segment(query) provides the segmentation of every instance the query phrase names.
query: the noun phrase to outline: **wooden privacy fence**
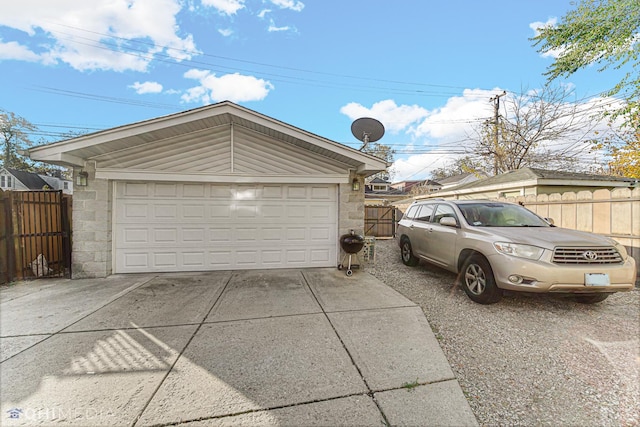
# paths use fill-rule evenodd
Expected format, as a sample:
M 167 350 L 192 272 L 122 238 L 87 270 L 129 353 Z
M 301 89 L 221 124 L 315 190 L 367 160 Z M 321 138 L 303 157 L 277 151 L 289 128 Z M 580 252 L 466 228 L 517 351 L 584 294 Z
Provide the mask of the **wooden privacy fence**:
M 396 208 L 393 206 L 386 206 L 379 205 L 375 206 L 365 206 L 365 236 L 372 236 L 381 238 L 388 237 L 394 237 L 396 228 L 397 219 Z
M 11 191 L 0 193 L 0 210 L 2 214 L 0 236 L 0 284 L 15 280 L 45 277 L 70 277 L 71 254 L 70 231 L 70 210 L 71 198 L 60 191 Z
M 526 207 L 542 217 L 553 219 L 555 225 L 566 228 L 590 232 L 607 236 L 613 238 L 626 247 L 630 255 L 636 259 L 640 269 L 640 188 L 631 189 L 623 188 L 611 190 L 603 189 L 592 192 L 588 191 L 572 192 L 502 199 L 511 202 L 521 202 Z

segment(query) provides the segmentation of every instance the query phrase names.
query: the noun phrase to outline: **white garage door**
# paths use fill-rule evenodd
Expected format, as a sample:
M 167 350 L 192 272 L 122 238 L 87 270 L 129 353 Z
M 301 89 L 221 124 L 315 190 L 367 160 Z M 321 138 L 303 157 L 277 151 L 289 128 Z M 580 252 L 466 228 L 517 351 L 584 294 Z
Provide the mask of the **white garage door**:
M 337 257 L 337 185 L 241 184 L 177 183 L 157 183 L 117 182 L 115 191 L 113 236 L 116 273 L 145 272 L 194 271 L 241 269 L 315 267 L 335 266 Z

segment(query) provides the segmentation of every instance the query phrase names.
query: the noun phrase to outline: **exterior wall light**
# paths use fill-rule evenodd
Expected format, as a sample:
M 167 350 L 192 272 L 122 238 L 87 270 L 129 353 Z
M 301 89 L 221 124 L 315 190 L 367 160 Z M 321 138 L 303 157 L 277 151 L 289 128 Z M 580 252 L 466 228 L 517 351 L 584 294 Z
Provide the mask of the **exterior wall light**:
M 358 179 L 359 178 L 354 178 L 352 182 L 352 190 L 355 191 L 359 191 L 360 189 L 360 183 Z
M 88 182 L 88 172 L 84 171 L 80 171 L 77 176 L 76 181 L 76 185 L 79 186 L 87 186 Z

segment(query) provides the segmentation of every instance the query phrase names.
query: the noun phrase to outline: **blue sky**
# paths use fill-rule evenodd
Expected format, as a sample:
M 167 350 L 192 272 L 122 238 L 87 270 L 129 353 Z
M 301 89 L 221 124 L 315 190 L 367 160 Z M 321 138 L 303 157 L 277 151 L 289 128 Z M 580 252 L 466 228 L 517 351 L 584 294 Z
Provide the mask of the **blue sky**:
M 333 0 L 19 0 L 0 4 L 0 106 L 38 125 L 47 140 L 56 140 L 57 132 L 104 129 L 227 100 L 330 139 L 358 148 L 362 145 L 351 135 L 350 124 L 359 117 L 374 117 L 382 122 L 387 130 L 381 142 L 396 149 L 395 180 L 424 178 L 463 151 L 469 127 L 492 116 L 490 97 L 505 90 L 511 95 L 541 87 L 546 78 L 542 75 L 553 59 L 539 55 L 530 40 L 538 26 L 561 18 L 573 6 L 569 0 L 468 0 L 446 1 L 402 0 L 391 1 Z M 575 99 L 586 108 L 602 100 L 599 95 L 613 86 L 622 76 L 615 71 L 599 72 L 594 68 L 581 71 L 558 83 L 575 89 Z M 32 135 L 36 143 L 43 135 Z

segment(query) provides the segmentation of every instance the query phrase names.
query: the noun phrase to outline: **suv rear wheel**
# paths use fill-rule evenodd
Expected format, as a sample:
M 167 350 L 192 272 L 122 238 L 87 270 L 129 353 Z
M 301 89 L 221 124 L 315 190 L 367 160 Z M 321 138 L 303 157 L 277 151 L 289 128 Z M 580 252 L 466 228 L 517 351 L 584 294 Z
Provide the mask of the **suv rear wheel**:
M 408 238 L 403 238 L 401 242 L 401 255 L 403 263 L 408 266 L 415 266 L 419 263 L 419 259 L 413 255 L 412 250 L 411 244 Z
M 462 269 L 462 287 L 469 298 L 475 302 L 482 304 L 490 304 L 495 303 L 501 300 L 503 294 L 501 289 L 496 286 L 495 279 L 491 267 L 486 259 L 480 255 L 476 254 L 469 257 L 465 262 Z

